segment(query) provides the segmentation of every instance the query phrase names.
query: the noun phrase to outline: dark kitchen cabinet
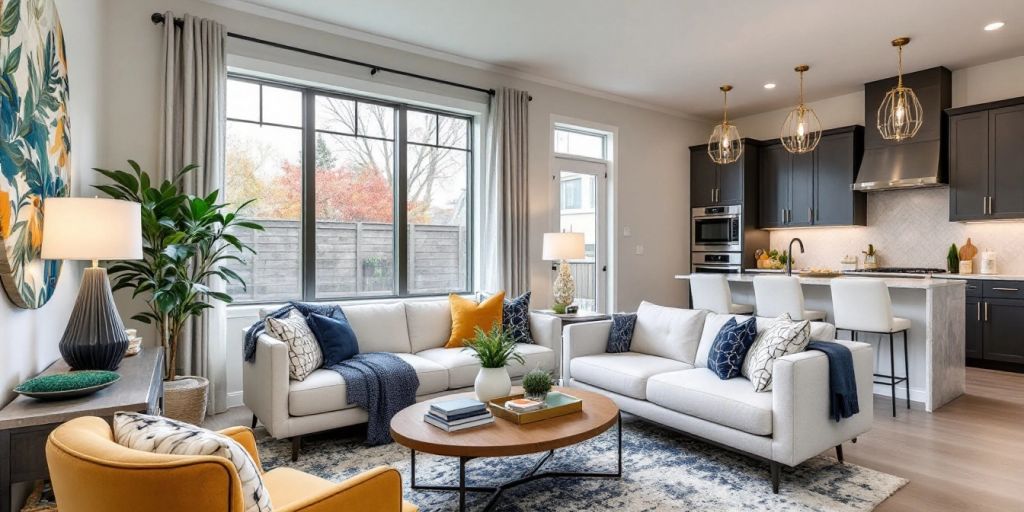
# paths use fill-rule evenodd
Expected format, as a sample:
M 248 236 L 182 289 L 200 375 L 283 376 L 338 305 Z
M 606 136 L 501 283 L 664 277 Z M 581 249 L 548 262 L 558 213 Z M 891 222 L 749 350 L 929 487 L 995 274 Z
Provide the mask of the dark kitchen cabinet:
M 811 153 L 791 155 L 778 141 L 770 141 L 761 149 L 760 168 L 760 228 L 771 228 L 817 226 L 866 225 L 866 198 L 864 193 L 851 190 L 862 157 L 864 130 L 860 125 L 824 131 L 818 147 Z
M 1024 308 L 1024 281 L 982 280 L 972 280 L 967 282 L 968 288 L 965 303 L 965 353 L 968 365 L 1024 372 Z
M 691 196 L 691 208 L 726 205 L 742 205 L 746 208 L 756 208 L 756 199 L 749 201 L 748 196 L 757 189 L 757 165 L 759 141 L 744 138 L 744 152 L 736 162 L 722 165 L 713 162 L 707 152 L 707 145 L 694 146 L 690 148 Z
M 1024 98 L 1001 101 L 947 110 L 949 121 L 950 221 L 1024 218 L 1024 126 Z

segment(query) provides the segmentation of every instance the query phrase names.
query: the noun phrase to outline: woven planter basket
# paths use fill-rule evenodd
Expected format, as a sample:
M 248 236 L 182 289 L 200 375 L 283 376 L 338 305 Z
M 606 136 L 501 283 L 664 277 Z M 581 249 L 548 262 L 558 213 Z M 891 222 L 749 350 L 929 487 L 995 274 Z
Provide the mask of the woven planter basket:
M 181 376 L 172 381 L 164 381 L 163 416 L 196 425 L 200 425 L 205 418 L 206 414 L 209 383 L 207 379 L 196 376 Z

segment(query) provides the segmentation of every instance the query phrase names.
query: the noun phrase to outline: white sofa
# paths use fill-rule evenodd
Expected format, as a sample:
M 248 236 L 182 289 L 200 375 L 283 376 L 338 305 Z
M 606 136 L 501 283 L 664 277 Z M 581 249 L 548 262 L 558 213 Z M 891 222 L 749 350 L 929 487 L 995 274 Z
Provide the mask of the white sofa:
M 459 348 L 443 348 L 450 336 L 452 323 L 448 300 L 432 300 L 352 305 L 340 304 L 356 335 L 360 352 L 392 352 L 407 362 L 416 370 L 419 381 L 417 401 L 425 400 L 448 394 L 472 390 L 480 365 L 470 351 Z M 254 427 L 257 418 L 274 438 L 292 438 L 293 460 L 297 457 L 303 435 L 367 422 L 367 411 L 348 402 L 345 382 L 337 372 L 322 368 L 316 370 L 303 381 L 289 380 L 287 345 L 264 332 L 258 339 L 255 360 L 243 364 L 243 402 L 253 413 Z M 519 381 L 525 373 L 535 368 L 556 372 L 561 344 L 560 322 L 556 317 L 531 313 L 530 321 L 533 344 L 519 344 L 518 350 L 526 364 L 511 363 L 507 370 L 514 381 Z M 277 308 L 268 308 L 260 312 L 262 317 Z
M 740 322 L 750 317 L 663 307 L 645 303 L 640 306 L 630 353 L 605 353 L 611 321 L 575 324 L 565 327 L 563 372 L 570 386 L 602 393 L 614 400 L 622 410 L 650 421 L 745 454 L 770 462 L 773 490 L 777 494 L 782 465 L 794 466 L 835 446 L 838 458 L 842 460 L 841 444 L 869 431 L 873 423 L 872 390 L 873 356 L 871 346 L 864 343 L 837 341 L 852 350 L 861 413 L 836 423 L 829 415 L 829 378 L 827 357 L 820 351 L 807 351 L 782 357 L 774 363 L 772 391 L 756 393 L 750 381 L 742 376 L 722 381 L 707 366 L 708 352 L 721 326 L 733 316 Z M 834 340 L 836 331 L 830 323 L 812 322 L 812 340 Z M 759 332 L 772 320 L 757 318 Z

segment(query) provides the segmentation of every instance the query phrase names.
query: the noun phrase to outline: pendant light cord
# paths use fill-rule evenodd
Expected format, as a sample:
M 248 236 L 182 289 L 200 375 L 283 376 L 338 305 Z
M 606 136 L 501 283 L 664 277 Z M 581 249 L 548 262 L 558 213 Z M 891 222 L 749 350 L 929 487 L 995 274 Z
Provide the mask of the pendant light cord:
M 898 83 L 897 87 L 901 90 L 903 86 L 902 77 L 903 72 L 902 61 L 902 52 L 903 44 L 898 47 Z

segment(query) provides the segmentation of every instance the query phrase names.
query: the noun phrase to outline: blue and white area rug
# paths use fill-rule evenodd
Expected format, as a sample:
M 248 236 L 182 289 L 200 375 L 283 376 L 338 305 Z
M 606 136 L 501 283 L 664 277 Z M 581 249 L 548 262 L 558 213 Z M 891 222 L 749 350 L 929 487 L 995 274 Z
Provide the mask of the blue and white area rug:
M 500 497 L 496 509 L 502 511 L 787 511 L 870 511 L 909 481 L 902 478 L 821 456 L 809 460 L 794 469 L 784 468 L 779 495 L 772 494 L 768 465 L 636 419 L 625 418 L 623 442 L 623 475 L 622 479 L 553 478 L 537 480 L 508 490 Z M 299 462 L 290 461 L 290 442 L 272 440 L 261 428 L 260 453 L 265 469 L 288 466 L 337 482 L 379 465 L 390 465 L 401 471 L 406 499 L 426 511 L 457 511 L 457 492 L 413 491 L 409 490 L 410 451 L 397 444 L 366 448 L 357 438 L 331 433 L 305 437 Z M 615 471 L 615 428 L 599 437 L 556 452 L 543 468 L 550 470 L 579 471 Z M 543 455 L 522 457 L 472 460 L 467 464 L 467 485 L 494 485 L 521 476 Z M 422 484 L 457 485 L 458 467 L 457 459 L 417 454 L 417 483 Z M 469 510 L 478 510 L 490 495 L 470 492 L 467 502 Z

